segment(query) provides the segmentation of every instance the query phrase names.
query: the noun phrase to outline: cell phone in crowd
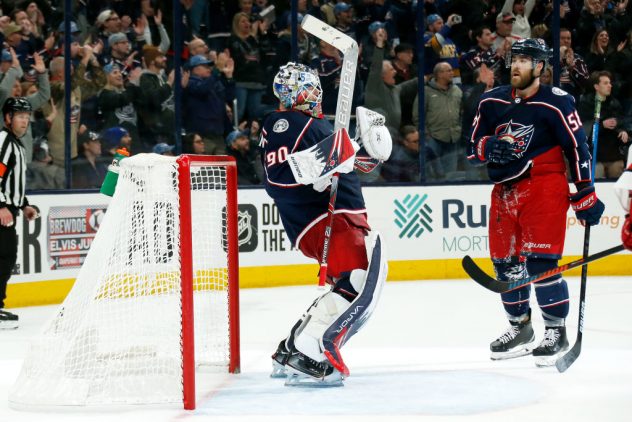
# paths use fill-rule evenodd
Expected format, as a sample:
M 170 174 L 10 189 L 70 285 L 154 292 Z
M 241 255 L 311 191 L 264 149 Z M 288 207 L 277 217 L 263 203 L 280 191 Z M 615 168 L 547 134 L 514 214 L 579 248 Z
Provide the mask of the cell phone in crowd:
M 462 16 L 460 15 L 454 15 L 453 20 L 454 24 L 458 24 L 462 23 Z

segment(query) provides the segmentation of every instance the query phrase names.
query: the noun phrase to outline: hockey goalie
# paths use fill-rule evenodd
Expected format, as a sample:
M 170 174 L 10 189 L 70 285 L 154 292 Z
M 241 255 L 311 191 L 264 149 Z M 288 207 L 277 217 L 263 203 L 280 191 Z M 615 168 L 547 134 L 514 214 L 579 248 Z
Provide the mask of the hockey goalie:
M 322 92 L 318 74 L 307 66 L 290 62 L 280 68 L 274 80 L 273 90 L 280 103 L 279 110 L 268 117 L 263 126 L 260 144 L 265 175 L 265 188 L 278 207 L 284 228 L 293 245 L 306 256 L 319 260 L 322 255 L 330 196 L 328 190 L 333 173 L 340 174 L 329 248 L 329 258 L 327 272 L 328 291 L 316 299 L 291 329 L 288 337 L 281 341 L 272 357 L 273 363 L 272 377 L 286 377 L 286 385 L 315 386 L 339 386 L 349 373 L 339 349 L 364 325 L 374 310 L 387 275 L 387 267 L 381 235 L 369 227 L 365 205 L 359 181 L 353 170 L 356 162 L 365 172 L 372 164 L 388 159 L 393 145 L 382 115 L 360 107 L 357 111 L 358 127 L 356 140 L 351 140 L 346 130 L 342 129 L 334 133 L 332 125 L 324 119 L 321 110 Z

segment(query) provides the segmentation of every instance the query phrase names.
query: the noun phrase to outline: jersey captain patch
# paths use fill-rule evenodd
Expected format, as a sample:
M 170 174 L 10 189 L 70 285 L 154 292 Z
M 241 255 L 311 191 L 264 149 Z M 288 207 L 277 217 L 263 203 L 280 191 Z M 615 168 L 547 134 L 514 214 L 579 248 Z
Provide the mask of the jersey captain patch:
M 281 119 L 276 122 L 275 123 L 273 127 L 273 132 L 277 133 L 281 133 L 286 131 L 289 127 L 289 122 L 285 119 Z
M 528 147 L 534 133 L 534 126 L 530 125 L 526 126 L 519 123 L 516 123 L 511 120 L 509 122 L 498 126 L 496 130 L 496 135 L 500 138 L 511 138 L 510 142 L 512 142 L 515 152 L 522 156 Z

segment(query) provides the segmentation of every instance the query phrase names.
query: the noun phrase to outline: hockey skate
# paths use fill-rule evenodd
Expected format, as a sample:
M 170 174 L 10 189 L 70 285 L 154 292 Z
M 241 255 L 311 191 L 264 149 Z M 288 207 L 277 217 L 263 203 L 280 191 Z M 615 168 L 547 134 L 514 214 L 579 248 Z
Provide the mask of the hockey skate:
M 313 388 L 332 387 L 338 387 L 343 386 L 343 379 L 342 374 L 338 371 L 327 361 L 322 362 L 318 362 L 303 354 L 293 349 L 287 361 L 286 367 L 288 375 L 285 384 L 287 386 L 292 386 Z
M 535 337 L 532 326 L 529 312 L 527 319 L 521 322 L 510 321 L 510 326 L 500 337 L 490 344 L 491 354 L 490 356 L 492 360 L 501 360 L 514 358 L 531 354 L 533 348 L 535 344 Z
M 14 314 L 3 309 L 0 309 L 0 329 L 17 329 L 19 324 L 19 320 L 18 316 Z
M 544 367 L 553 366 L 559 357 L 567 350 L 569 345 L 566 333 L 566 327 L 562 326 L 563 327 L 547 327 L 542 342 L 533 351 L 533 355 L 535 359 L 535 363 L 537 367 Z
M 272 356 L 272 371 L 270 375 L 271 378 L 287 378 L 288 373 L 285 366 L 290 355 L 289 351 L 287 349 L 285 340 L 282 340 L 279 344 L 277 349 Z

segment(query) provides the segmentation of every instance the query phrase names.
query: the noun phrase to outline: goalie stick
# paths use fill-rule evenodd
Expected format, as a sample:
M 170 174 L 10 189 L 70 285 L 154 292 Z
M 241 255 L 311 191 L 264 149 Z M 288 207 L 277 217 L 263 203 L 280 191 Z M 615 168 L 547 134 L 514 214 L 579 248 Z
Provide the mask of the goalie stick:
M 563 356 L 556 361 L 556 367 L 559 372 L 564 372 L 570 367 L 579 356 L 581 350 L 583 334 L 583 325 L 585 314 L 585 308 L 587 281 L 587 266 L 583 266 L 582 269 L 580 286 L 578 328 L 576 340 L 572 348 Z M 592 136 L 593 148 L 591 181 L 594 185 L 594 175 L 596 163 L 598 136 L 600 121 L 601 104 L 604 99 L 596 92 L 595 99 L 594 120 Z M 583 250 L 583 257 L 585 258 L 589 255 L 590 225 L 585 226 L 585 232 Z
M 515 281 L 501 281 L 494 278 L 485 273 L 473 260 L 470 256 L 465 256 L 462 261 L 462 266 L 466 273 L 477 283 L 487 289 L 496 293 L 503 293 L 508 292 L 566 271 L 581 266 L 586 267 L 586 264 L 619 252 L 624 249 L 624 245 L 619 245 L 590 256 L 584 257 L 541 273 L 537 274 Z
M 343 54 L 343 59 L 334 125 L 334 131 L 344 128 L 348 129 L 350 119 L 358 55 L 358 46 L 355 40 L 316 18 L 307 14 L 302 21 L 301 26 L 305 31 L 330 44 Z M 327 273 L 329 248 L 338 186 L 339 174 L 335 173 L 332 177 L 325 235 L 319 274 L 319 287 L 324 287 Z

